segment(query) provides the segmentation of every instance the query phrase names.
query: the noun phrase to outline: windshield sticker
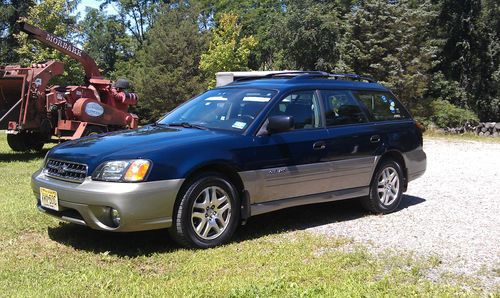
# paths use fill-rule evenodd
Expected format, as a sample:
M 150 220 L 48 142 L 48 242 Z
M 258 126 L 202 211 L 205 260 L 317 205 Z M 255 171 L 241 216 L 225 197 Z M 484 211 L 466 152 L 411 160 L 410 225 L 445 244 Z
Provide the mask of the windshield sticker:
M 396 109 L 395 108 L 392 104 L 390 107 L 390 111 L 393 113 L 396 113 Z
M 204 99 L 207 101 L 227 101 L 227 98 L 218 96 L 214 96 L 216 97 L 211 97 Z
M 231 126 L 234 128 L 240 129 L 244 129 L 246 125 L 246 123 L 245 122 L 237 121 Z
M 386 96 L 382 95 L 384 96 L 381 96 L 382 101 L 385 103 L 387 102 L 387 100 Z
M 271 99 L 267 97 L 252 97 L 248 96 L 243 98 L 243 101 L 260 102 L 267 102 Z

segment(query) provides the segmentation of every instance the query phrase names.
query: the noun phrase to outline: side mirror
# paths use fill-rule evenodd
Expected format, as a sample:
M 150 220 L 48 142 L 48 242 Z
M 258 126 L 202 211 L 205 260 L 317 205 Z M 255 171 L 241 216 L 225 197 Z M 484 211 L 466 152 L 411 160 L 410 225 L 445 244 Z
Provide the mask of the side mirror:
M 267 130 L 269 134 L 276 133 L 285 132 L 291 130 L 294 126 L 294 120 L 293 116 L 282 115 L 278 115 L 276 116 L 272 116 L 268 118 L 268 121 Z

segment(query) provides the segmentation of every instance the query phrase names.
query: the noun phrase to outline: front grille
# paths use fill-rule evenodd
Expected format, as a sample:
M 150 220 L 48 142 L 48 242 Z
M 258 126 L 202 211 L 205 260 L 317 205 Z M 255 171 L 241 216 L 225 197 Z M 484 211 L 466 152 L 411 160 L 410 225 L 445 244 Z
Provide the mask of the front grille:
M 82 182 L 86 178 L 87 174 L 87 165 L 78 163 L 49 159 L 46 164 L 44 172 L 47 176 L 59 179 L 75 182 Z

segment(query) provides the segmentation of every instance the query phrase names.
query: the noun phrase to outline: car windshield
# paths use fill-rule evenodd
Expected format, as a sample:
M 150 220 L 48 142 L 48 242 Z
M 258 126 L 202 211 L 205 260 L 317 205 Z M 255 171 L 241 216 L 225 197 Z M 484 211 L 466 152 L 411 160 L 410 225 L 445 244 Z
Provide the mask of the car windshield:
M 204 93 L 177 108 L 166 115 L 161 120 L 156 123 L 160 124 L 174 126 L 181 126 L 187 128 L 212 129 L 218 129 L 236 131 L 244 131 L 253 122 L 255 118 L 276 93 L 276 91 L 259 89 L 214 89 Z

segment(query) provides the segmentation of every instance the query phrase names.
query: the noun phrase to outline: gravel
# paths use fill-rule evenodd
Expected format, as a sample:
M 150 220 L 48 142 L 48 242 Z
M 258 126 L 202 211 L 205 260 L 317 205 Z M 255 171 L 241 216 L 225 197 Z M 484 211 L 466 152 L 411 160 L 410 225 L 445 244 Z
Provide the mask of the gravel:
M 425 256 L 437 255 L 442 262 L 434 275 L 443 276 L 444 272 L 474 277 L 479 281 L 481 287 L 500 288 L 500 144 L 467 141 L 459 142 L 440 140 L 426 140 L 423 147 L 427 154 L 428 167 L 424 176 L 410 183 L 400 210 L 391 214 L 381 216 L 370 215 L 350 220 L 345 220 L 309 228 L 309 231 L 330 235 L 350 237 L 369 245 L 379 252 L 389 249 L 403 250 Z

